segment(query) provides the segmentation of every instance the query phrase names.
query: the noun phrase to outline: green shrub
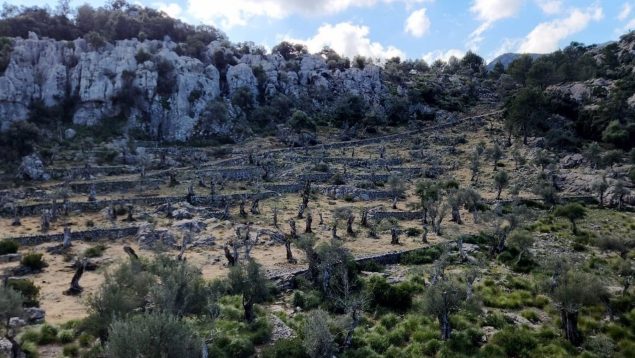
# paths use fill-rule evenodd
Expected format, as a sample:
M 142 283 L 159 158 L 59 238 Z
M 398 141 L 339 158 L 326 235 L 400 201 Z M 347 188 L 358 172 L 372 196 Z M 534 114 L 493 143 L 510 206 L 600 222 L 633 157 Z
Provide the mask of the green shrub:
M 420 236 L 423 232 L 421 229 L 412 227 L 411 228 L 407 228 L 405 232 L 408 237 L 415 237 Z
M 250 336 L 252 343 L 257 345 L 261 345 L 269 341 L 271 337 L 272 327 L 268 322 L 266 318 L 262 317 L 257 319 L 249 325 Z
M 377 305 L 400 311 L 407 310 L 412 304 L 412 295 L 414 291 L 414 287 L 409 283 L 401 283 L 393 285 L 389 284 L 384 277 L 374 276 L 369 279 L 367 286 L 372 302 Z
M 0 240 L 0 255 L 11 254 L 17 253 L 19 247 L 18 243 L 12 240 L 6 239 L 2 239 L 4 240 Z
M 35 271 L 39 271 L 48 265 L 42 260 L 43 255 L 39 253 L 29 253 L 22 257 L 21 264 L 23 266 Z
M 431 247 L 413 251 L 403 254 L 400 258 L 400 263 L 408 265 L 416 265 L 427 264 L 432 263 L 440 257 L 442 252 L 442 249 L 436 246 Z
M 365 260 L 367 261 L 358 262 L 357 267 L 360 272 L 362 271 L 369 272 L 382 272 L 385 270 L 385 266 L 373 260 Z
M 40 339 L 40 332 L 34 328 L 30 328 L 25 331 L 20 337 L 20 343 L 23 344 L 27 342 L 37 343 Z
M 314 291 L 305 292 L 299 291 L 295 291 L 293 298 L 293 306 L 302 308 L 304 310 L 310 310 L 318 307 L 321 303 L 321 299 L 318 293 Z
M 78 344 L 65 344 L 63 348 L 63 355 L 66 357 L 75 357 L 79 356 L 79 347 L 76 345 Z
M 537 345 L 537 340 L 527 329 L 507 328 L 496 333 L 490 340 L 491 344 L 501 347 L 508 357 L 529 357 L 531 352 Z
M 293 339 L 277 340 L 274 344 L 263 349 L 262 354 L 262 358 L 309 358 L 302 345 L 302 341 L 298 338 Z
M 342 185 L 346 184 L 346 182 L 343 177 L 343 176 L 338 173 L 331 177 L 330 182 L 333 185 Z
M 48 324 L 44 324 L 40 329 L 40 334 L 39 339 L 37 343 L 40 345 L 44 345 L 53 343 L 57 342 L 57 338 L 58 330 L 57 328 L 53 326 Z
M 83 333 L 78 337 L 78 341 L 81 347 L 85 348 L 90 346 L 95 340 L 95 338 L 89 334 L 87 333 Z
M 29 307 L 35 307 L 39 306 L 38 298 L 40 289 L 30 280 L 26 279 L 12 279 L 8 281 L 8 286 L 21 294 L 23 298 L 23 302 L 24 306 Z
M 37 346 L 34 342 L 30 341 L 28 341 L 22 344 L 21 343 L 21 348 L 25 354 L 27 358 L 38 358 L 39 354 Z
M 101 257 L 107 248 L 104 244 L 100 244 L 89 248 L 84 251 L 84 256 L 90 258 Z
M 389 330 L 396 326 L 398 322 L 399 323 L 400 319 L 398 316 L 393 313 L 391 313 L 384 315 L 380 320 L 380 322 L 383 326 Z
M 74 340 L 75 336 L 74 331 L 71 329 L 63 329 L 58 332 L 57 337 L 57 341 L 63 344 L 71 343 Z
M 153 313 L 133 316 L 112 323 L 108 331 L 108 341 L 107 350 L 108 356 L 115 357 L 193 357 L 200 356 L 201 341 L 189 325 L 183 320 L 166 313 Z

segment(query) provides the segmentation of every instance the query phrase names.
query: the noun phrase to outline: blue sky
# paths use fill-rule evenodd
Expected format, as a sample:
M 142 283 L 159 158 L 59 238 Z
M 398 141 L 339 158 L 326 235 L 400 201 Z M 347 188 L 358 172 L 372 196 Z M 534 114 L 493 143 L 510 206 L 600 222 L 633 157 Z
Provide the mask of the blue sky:
M 348 56 L 359 54 L 375 58 L 398 56 L 410 58 L 423 58 L 429 62 L 439 58 L 447 59 L 450 55 L 461 56 L 465 51 L 472 49 L 488 60 L 504 52 L 527 52 L 546 53 L 565 46 L 574 40 L 589 44 L 614 40 L 627 31 L 635 28 L 635 0 L 374 0 L 139 0 L 131 1 L 162 9 L 171 15 L 195 24 L 203 23 L 213 25 L 223 30 L 232 41 L 252 41 L 270 48 L 282 40 L 291 40 L 305 43 L 311 51 L 317 51 L 326 45 Z M 29 5 L 56 4 L 57 0 L 8 0 L 12 4 Z M 74 7 L 87 2 L 93 5 L 102 5 L 104 1 L 87 1 L 75 0 L 70 2 Z

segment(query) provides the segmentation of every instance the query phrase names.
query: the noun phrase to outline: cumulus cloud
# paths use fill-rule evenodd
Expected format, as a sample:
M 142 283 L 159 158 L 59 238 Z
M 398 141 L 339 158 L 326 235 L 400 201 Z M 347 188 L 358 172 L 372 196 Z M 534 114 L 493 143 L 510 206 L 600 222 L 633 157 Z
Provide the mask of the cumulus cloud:
M 299 39 L 285 38 L 285 40 L 295 43 L 300 43 L 305 44 L 311 53 L 320 52 L 326 45 L 341 55 L 352 58 L 358 55 L 380 60 L 395 57 L 405 58 L 405 53 L 394 46 L 385 46 L 378 42 L 374 42 L 369 38 L 370 30 L 369 26 L 357 25 L 350 22 L 344 22 L 333 25 L 328 23 L 321 26 L 313 37 L 306 39 Z
M 369 7 L 380 3 L 403 3 L 409 6 L 430 0 L 236 0 L 220 1 L 198 0 L 188 0 L 188 14 L 193 18 L 205 23 L 209 23 L 227 28 L 235 26 L 245 26 L 252 19 L 256 17 L 265 17 L 275 19 L 281 19 L 294 14 L 311 15 L 325 15 L 338 13 L 353 7 Z
M 470 10 L 481 23 L 470 35 L 468 41 L 468 48 L 477 49 L 484 38 L 483 33 L 489 29 L 497 21 L 515 16 L 519 11 L 523 4 L 523 0 L 474 0 Z
M 458 59 L 462 58 L 465 54 L 464 50 L 456 49 L 451 49 L 444 51 L 440 50 L 436 50 L 431 52 L 425 53 L 421 58 L 429 64 L 433 63 L 437 60 L 442 60 L 447 62 L 449 58 L 454 57 L 458 58 Z
M 519 52 L 526 53 L 548 53 L 557 50 L 559 47 L 560 41 L 586 28 L 591 22 L 603 19 L 603 11 L 601 7 L 597 5 L 584 10 L 578 9 L 573 9 L 569 16 L 551 21 L 538 24 L 523 40 L 519 47 Z
M 623 21 L 627 19 L 630 15 L 632 10 L 632 7 L 630 3 L 624 3 L 617 18 L 621 21 Z
M 181 17 L 182 13 L 182 9 L 180 5 L 176 3 L 168 3 L 158 2 L 153 4 L 153 6 L 157 8 L 159 10 L 164 12 L 171 17 L 176 18 L 177 18 Z
M 405 25 L 405 31 L 415 37 L 421 37 L 427 33 L 431 25 L 430 19 L 428 17 L 426 13 L 426 9 L 422 8 L 411 13 L 407 19 Z
M 562 10 L 563 5 L 562 0 L 536 0 L 536 3 L 545 14 L 552 15 L 560 13 Z

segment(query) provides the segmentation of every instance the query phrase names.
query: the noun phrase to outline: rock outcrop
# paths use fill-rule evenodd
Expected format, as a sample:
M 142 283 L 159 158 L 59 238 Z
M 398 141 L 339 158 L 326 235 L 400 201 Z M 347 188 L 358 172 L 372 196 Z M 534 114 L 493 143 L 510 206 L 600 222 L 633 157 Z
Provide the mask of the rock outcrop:
M 239 89 L 246 88 L 255 99 L 259 97 L 271 98 L 279 93 L 293 98 L 310 97 L 316 106 L 326 97 L 335 98 L 338 94 L 351 93 L 361 95 L 368 104 L 379 106 L 387 92 L 382 80 L 381 67 L 370 64 L 361 69 L 351 68 L 342 71 L 329 69 L 324 59 L 318 55 L 303 55 L 287 62 L 280 54 L 267 55 L 237 52 L 226 44 L 218 41 L 211 42 L 202 60 L 180 55 L 180 46 L 167 38 L 163 41 L 129 39 L 95 48 L 85 40 L 63 41 L 41 38 L 31 33 L 28 39 L 15 38 L 9 64 L 0 78 L 0 130 L 6 130 L 14 122 L 28 119 L 34 107 L 64 107 L 76 125 L 94 126 L 109 118 L 125 119 L 126 128 L 138 128 L 152 138 L 175 141 L 184 141 L 196 135 L 201 120 L 206 122 L 206 135 L 236 136 L 236 126 L 240 125 L 241 108 L 234 108 L 230 100 Z M 221 98 L 228 107 L 229 118 L 223 118 L 223 123 L 212 124 L 218 114 L 206 110 L 209 103 Z M 222 68 L 217 68 L 213 60 L 218 50 L 234 60 L 235 64 L 221 64 Z

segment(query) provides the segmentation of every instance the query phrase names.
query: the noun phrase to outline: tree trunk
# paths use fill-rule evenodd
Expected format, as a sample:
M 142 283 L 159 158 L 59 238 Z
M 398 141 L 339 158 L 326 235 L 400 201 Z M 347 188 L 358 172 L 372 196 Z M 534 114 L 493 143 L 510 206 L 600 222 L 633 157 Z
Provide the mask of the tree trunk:
M 570 220 L 572 225 L 572 231 L 575 236 L 576 234 L 577 236 L 578 232 L 577 226 L 575 220 Z
M 297 261 L 293 256 L 291 248 L 291 240 L 286 240 L 285 243 L 286 254 L 287 262 L 290 263 L 297 263 Z
M 447 313 L 443 313 L 438 316 L 438 318 L 440 326 L 441 335 L 441 339 L 445 341 L 449 339 L 450 337 L 452 328 L 449 320 L 449 316 Z
M 450 220 L 460 225 L 461 224 L 463 223 L 460 214 L 459 207 L 457 206 L 453 206 L 451 210 L 451 213 L 452 219 Z
M 249 323 L 253 322 L 253 321 L 255 317 L 253 307 L 253 301 L 250 299 L 245 299 L 243 295 L 243 300 L 244 316 L 245 320 Z
M 561 314 L 562 326 L 565 334 L 565 338 L 571 343 L 575 346 L 579 346 L 581 342 L 581 337 L 577 327 L 578 317 L 578 311 L 570 312 L 565 309 L 561 309 Z
M 498 187 L 496 200 L 500 200 L 500 196 L 502 191 L 502 187 Z

